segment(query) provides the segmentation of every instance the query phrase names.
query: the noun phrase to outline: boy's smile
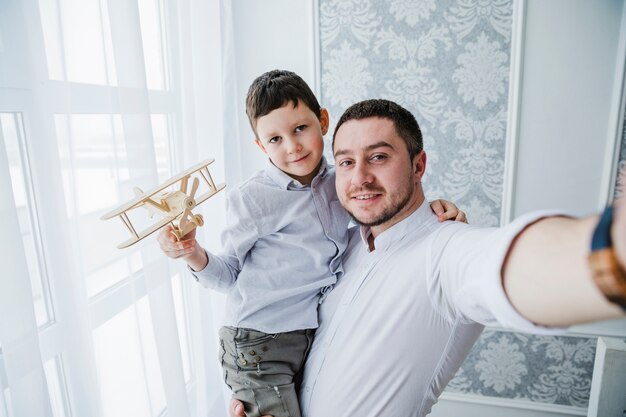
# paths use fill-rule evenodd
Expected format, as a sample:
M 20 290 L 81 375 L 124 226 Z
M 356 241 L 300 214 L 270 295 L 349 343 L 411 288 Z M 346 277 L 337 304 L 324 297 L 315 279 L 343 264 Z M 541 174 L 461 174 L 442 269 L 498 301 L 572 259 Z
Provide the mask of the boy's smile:
M 321 115 L 319 120 L 313 111 L 300 101 L 295 107 L 290 101 L 281 107 L 272 111 L 266 115 L 258 118 L 256 122 L 257 144 L 268 156 L 274 165 L 302 184 L 309 184 L 318 171 L 323 153 L 323 135 L 328 131 L 328 114 L 326 109 L 321 109 Z

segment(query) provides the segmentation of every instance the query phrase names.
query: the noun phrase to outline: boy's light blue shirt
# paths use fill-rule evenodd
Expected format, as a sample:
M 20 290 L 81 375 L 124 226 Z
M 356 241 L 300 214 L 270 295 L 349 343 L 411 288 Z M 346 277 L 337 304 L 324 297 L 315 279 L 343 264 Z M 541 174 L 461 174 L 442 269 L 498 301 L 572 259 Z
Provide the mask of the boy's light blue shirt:
M 350 218 L 339 202 L 336 194 L 334 170 L 323 157 L 318 174 L 313 179 L 311 185 L 302 185 L 269 162 L 267 167 L 230 192 L 227 197 L 227 227 L 222 236 L 223 251 L 219 256 L 208 252 L 209 263 L 204 270 L 193 273 L 198 281 L 205 286 L 228 294 L 225 325 L 253 329 L 267 333 L 275 333 L 318 327 L 317 306 L 342 273 L 341 258 L 348 241 L 347 229 Z

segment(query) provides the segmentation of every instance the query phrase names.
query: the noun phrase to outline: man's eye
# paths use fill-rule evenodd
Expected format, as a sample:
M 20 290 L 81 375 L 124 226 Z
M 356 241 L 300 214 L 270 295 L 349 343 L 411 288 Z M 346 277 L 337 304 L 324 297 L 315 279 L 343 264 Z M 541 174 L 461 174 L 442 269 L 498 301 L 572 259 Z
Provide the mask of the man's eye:
M 352 165 L 352 161 L 346 160 L 339 162 L 338 166 L 345 167 Z
M 386 155 L 378 154 L 371 156 L 371 160 L 376 161 L 381 161 L 386 159 L 387 157 Z

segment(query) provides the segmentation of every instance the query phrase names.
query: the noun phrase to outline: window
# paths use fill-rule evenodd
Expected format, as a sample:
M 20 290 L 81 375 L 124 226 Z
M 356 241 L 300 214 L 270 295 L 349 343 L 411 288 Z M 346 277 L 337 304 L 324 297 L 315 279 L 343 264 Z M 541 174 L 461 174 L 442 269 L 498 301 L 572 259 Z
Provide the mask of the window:
M 45 258 L 43 251 L 40 232 L 38 228 L 37 211 L 37 202 L 35 201 L 30 173 L 30 166 L 22 115 L 18 113 L 0 113 L 0 137 L 3 141 L 7 154 L 15 204 L 18 215 L 20 230 L 28 267 L 28 273 L 30 278 L 37 325 L 41 327 L 48 325 L 55 319 L 50 295 Z
M 171 282 L 174 299 L 177 326 L 179 334 L 178 334 L 182 355 L 184 378 L 186 383 L 190 383 L 193 376 L 193 372 L 191 348 L 189 334 L 189 319 L 187 310 L 184 305 L 184 301 L 186 298 L 184 292 L 187 289 L 180 274 L 176 274 L 174 278 Z
M 49 76 L 51 80 L 64 80 L 80 83 L 103 85 L 117 85 L 117 80 L 112 51 L 112 42 L 108 16 L 107 3 L 99 0 L 39 0 L 41 21 L 44 37 Z
M 45 362 L 44 369 L 51 402 L 52 413 L 54 417 L 70 417 L 71 415 L 64 374 L 61 358 L 59 355 Z
M 101 394 L 103 401 L 104 417 L 117 417 L 123 415 L 130 415 L 138 417 L 151 417 L 160 415 L 165 407 L 165 400 L 160 369 L 157 358 L 152 325 L 147 298 L 143 297 L 138 302 L 124 310 L 94 330 L 93 335 Z
M 100 216 L 133 196 L 133 187 L 152 188 L 180 169 L 174 147 L 179 115 L 180 92 L 172 91 L 168 47 L 179 41 L 168 36 L 166 13 L 163 0 L 139 0 L 135 2 L 109 2 L 105 0 L 38 0 L 39 10 L 28 22 L 41 25 L 41 43 L 32 42 L 36 59 L 46 66 L 45 79 L 33 83 L 33 89 L 14 111 L 6 107 L 7 100 L 0 100 L 0 141 L 7 151 L 12 188 L 28 266 L 45 375 L 53 417 L 88 416 L 97 402 L 101 405 L 103 417 L 126 415 L 153 417 L 169 414 L 165 396 L 167 384 L 193 384 L 189 312 L 186 306 L 188 294 L 180 273 L 161 268 L 162 276 L 156 281 L 145 272 L 167 262 L 139 245 L 120 252 L 116 246 L 127 238 L 127 229 L 117 220 L 102 221 Z M 181 353 L 180 381 L 171 382 L 162 372 L 158 352 L 175 352 L 178 347 Z M 154 299 L 168 299 L 171 337 L 156 326 Z M 10 391 L 0 357 L 0 417 L 11 417 Z M 138 228 L 153 223 L 143 212 L 131 219 Z M 41 209 L 47 219 L 58 219 L 58 224 L 40 221 Z M 0 83 L 0 94 L 13 91 Z M 44 164 L 59 168 L 48 173 Z M 80 355 L 74 355 L 76 344 L 80 344 Z
M 157 90 L 163 90 L 167 88 L 167 67 L 165 63 L 167 59 L 165 46 L 166 42 L 162 24 L 163 20 L 162 3 L 158 0 L 139 0 L 139 13 L 142 37 L 147 88 Z

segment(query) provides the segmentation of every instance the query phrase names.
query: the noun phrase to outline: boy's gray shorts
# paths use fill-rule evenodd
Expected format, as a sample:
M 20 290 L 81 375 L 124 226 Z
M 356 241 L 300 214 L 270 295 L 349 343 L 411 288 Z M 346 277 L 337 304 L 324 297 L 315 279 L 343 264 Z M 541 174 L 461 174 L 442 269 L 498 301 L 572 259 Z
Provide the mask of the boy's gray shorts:
M 258 417 L 264 415 L 271 415 L 275 417 L 301 417 L 298 396 L 304 364 L 312 342 L 315 329 L 299 330 L 285 333 L 269 334 L 249 329 L 230 327 L 222 327 L 219 332 L 220 342 L 220 358 L 226 383 L 233 393 L 233 398 L 240 400 L 245 404 L 246 417 Z

